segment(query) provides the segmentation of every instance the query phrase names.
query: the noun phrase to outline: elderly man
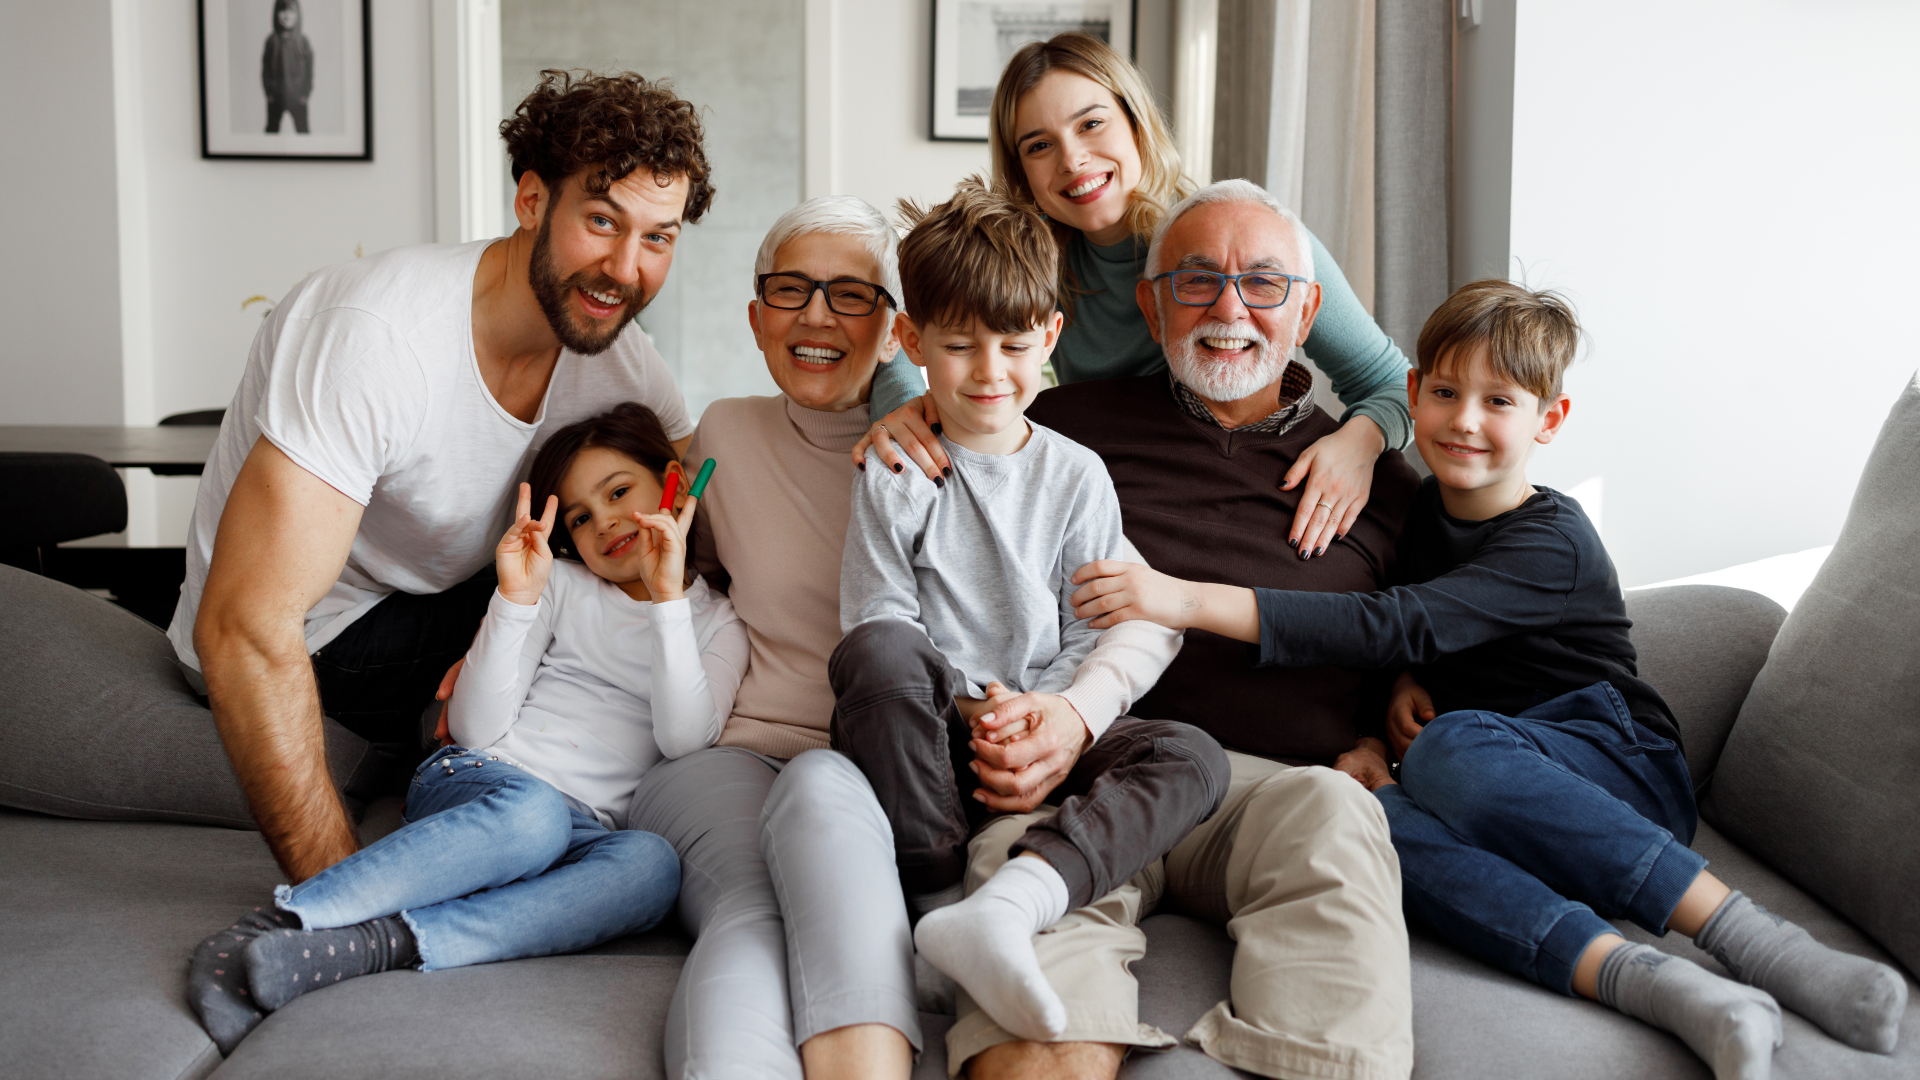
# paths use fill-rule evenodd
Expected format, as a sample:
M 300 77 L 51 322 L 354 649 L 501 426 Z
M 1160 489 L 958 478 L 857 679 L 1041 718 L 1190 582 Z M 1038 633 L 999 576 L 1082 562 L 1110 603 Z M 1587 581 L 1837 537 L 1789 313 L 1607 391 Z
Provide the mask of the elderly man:
M 1255 669 L 1246 646 L 1206 632 L 1188 632 L 1185 649 L 1134 713 L 1192 722 L 1231 748 L 1232 782 L 1225 804 L 1156 867 L 1066 919 L 1034 942 L 1049 979 L 1069 1008 L 1066 1042 L 1019 1043 L 966 1001 L 949 1036 L 949 1061 L 979 1076 L 1113 1076 L 1127 1047 L 1169 1047 L 1174 1039 L 1137 1021 L 1137 987 L 1125 966 L 1145 953 L 1138 918 L 1156 907 L 1222 922 L 1237 942 L 1230 994 L 1185 1035 L 1217 1060 L 1261 1075 L 1370 1079 L 1408 1076 L 1412 1063 L 1408 943 L 1401 912 L 1399 871 L 1384 815 L 1357 777 L 1387 770 L 1378 687 L 1361 674 L 1337 669 Z M 1310 374 L 1288 355 L 1307 338 L 1320 297 L 1298 221 L 1255 184 L 1228 180 L 1203 189 L 1173 209 L 1156 234 L 1137 299 L 1169 361 L 1170 374 L 1075 384 L 1044 392 L 1028 414 L 1102 454 L 1122 503 L 1126 534 L 1156 568 L 1174 575 L 1246 586 L 1339 592 L 1372 590 L 1384 583 L 1416 477 L 1398 454 L 1383 455 L 1375 469 L 1372 500 L 1349 532 L 1312 559 L 1286 546 L 1298 496 L 1279 487 L 1298 454 L 1337 425 L 1312 403 Z M 989 825 L 971 844 L 970 884 L 989 876 L 1036 814 L 1022 814 Z M 1052 774 L 1073 754 L 1036 745 L 1026 771 Z M 1084 614 L 1098 611 L 1099 598 L 1086 588 L 1074 598 Z

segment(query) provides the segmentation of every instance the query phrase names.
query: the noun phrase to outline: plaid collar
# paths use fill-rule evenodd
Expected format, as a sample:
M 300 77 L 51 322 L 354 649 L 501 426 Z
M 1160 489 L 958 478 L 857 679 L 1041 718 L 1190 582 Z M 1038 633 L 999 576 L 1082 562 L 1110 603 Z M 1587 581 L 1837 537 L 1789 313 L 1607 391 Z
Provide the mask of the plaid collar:
M 1282 404 L 1278 410 L 1255 422 L 1229 430 L 1235 433 L 1255 433 L 1284 434 L 1310 414 L 1313 406 L 1311 373 L 1297 361 L 1289 360 L 1280 383 L 1279 396 Z M 1172 375 L 1170 370 L 1169 377 L 1175 399 L 1185 413 L 1196 420 L 1224 429 L 1203 398 Z

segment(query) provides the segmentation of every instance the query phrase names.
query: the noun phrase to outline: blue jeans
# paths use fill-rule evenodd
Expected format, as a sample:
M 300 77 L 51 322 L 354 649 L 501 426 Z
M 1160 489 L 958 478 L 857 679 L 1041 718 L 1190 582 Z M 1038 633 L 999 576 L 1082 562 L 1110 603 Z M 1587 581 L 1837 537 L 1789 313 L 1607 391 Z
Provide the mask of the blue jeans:
M 1698 822 L 1689 773 L 1678 746 L 1633 722 L 1618 691 L 1603 681 L 1512 717 L 1481 711 L 1456 711 L 1437 717 L 1418 735 L 1402 762 L 1401 783 L 1378 789 L 1401 864 L 1405 908 L 1465 952 L 1562 993 L 1571 994 L 1573 967 L 1594 938 L 1615 931 L 1604 918 L 1626 918 L 1657 935 L 1707 861 L 1687 847 Z
M 669 842 L 653 833 L 609 830 L 542 779 L 484 752 L 452 747 L 437 752 L 416 770 L 407 795 L 404 827 L 298 885 L 276 888 L 277 906 L 298 916 L 308 930 L 341 927 L 399 913 L 415 933 L 423 971 L 575 951 L 654 926 L 673 905 L 680 889 L 679 859 Z

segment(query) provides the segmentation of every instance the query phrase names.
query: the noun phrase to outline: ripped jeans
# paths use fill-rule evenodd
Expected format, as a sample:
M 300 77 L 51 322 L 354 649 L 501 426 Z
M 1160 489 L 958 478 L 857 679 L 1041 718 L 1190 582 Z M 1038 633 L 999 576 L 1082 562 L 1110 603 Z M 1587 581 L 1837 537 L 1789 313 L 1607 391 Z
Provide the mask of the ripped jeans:
M 543 779 L 484 752 L 451 747 L 437 751 L 415 771 L 406 799 L 405 826 L 299 885 L 276 888 L 276 906 L 298 916 L 306 929 L 335 928 L 399 913 L 416 935 L 422 971 L 575 951 L 654 926 L 675 904 L 680 884 L 678 855 L 667 841 L 653 833 L 610 829 Z

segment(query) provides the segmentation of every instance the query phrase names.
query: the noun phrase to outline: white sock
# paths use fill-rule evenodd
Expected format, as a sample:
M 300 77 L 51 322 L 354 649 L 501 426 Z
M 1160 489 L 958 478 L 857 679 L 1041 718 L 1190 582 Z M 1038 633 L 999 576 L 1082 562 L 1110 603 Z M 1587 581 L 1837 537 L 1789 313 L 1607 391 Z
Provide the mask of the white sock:
M 1032 944 L 1033 935 L 1057 922 L 1067 912 L 1068 889 L 1060 875 L 1041 858 L 1016 857 L 1008 861 L 988 882 L 961 903 L 930 912 L 921 919 L 914 933 L 916 948 L 935 967 L 955 979 L 1001 1028 L 1023 1039 L 1042 1042 L 1059 1039 L 1066 1027 L 1066 1009 L 1042 972 Z

